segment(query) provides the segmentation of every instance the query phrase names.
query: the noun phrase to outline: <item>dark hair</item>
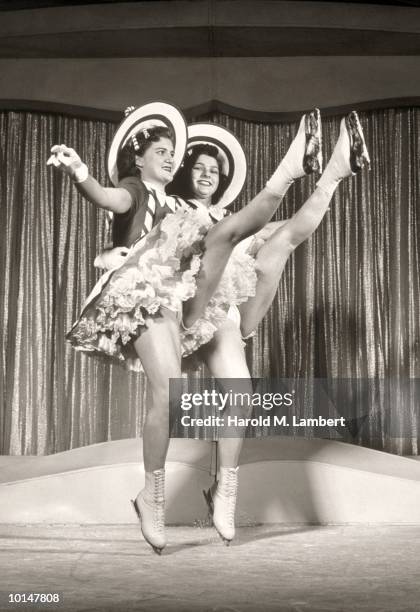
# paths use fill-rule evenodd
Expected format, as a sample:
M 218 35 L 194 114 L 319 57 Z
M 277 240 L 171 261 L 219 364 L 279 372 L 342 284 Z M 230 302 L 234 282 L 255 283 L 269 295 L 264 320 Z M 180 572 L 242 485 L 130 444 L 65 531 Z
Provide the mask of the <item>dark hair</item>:
M 175 147 L 175 139 L 173 133 L 168 127 L 162 126 L 156 126 L 145 130 L 141 130 L 135 134 L 136 143 L 137 147 L 135 148 L 131 137 L 126 145 L 119 151 L 116 162 L 118 174 L 118 179 L 121 180 L 126 177 L 133 176 L 137 176 L 141 178 L 141 171 L 136 165 L 136 155 L 141 156 L 144 154 L 153 142 L 157 142 L 162 138 L 168 138 Z
M 212 197 L 212 204 L 217 204 L 228 187 L 228 177 L 223 173 L 222 164 L 217 147 L 209 144 L 198 144 L 191 147 L 186 155 L 182 166 L 176 175 L 172 183 L 167 188 L 168 193 L 179 196 L 187 200 L 196 196 L 192 191 L 191 180 L 192 169 L 196 163 L 199 156 L 203 154 L 214 158 L 217 162 L 219 170 L 219 185 Z

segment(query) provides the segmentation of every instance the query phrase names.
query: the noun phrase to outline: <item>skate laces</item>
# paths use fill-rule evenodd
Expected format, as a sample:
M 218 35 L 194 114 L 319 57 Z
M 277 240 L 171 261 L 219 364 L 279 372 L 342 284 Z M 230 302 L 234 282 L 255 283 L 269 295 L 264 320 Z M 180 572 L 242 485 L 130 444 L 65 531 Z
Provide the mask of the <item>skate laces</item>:
M 236 500 L 238 485 L 238 480 L 236 468 L 231 470 L 227 471 L 221 492 L 221 495 L 226 498 L 227 506 L 227 518 L 230 523 L 234 522 L 235 509 L 236 505 Z
M 164 487 L 165 483 L 164 474 L 163 470 L 161 471 L 154 471 L 154 483 L 153 506 L 153 519 L 155 528 L 160 531 L 164 532 L 165 512 L 165 508 Z

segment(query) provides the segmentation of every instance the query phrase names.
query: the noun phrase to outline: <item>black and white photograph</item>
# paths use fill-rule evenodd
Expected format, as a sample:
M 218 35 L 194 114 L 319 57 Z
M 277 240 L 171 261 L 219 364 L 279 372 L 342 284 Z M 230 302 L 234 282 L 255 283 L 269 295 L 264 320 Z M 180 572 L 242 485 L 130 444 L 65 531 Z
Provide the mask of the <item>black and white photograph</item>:
M 105 612 L 416 612 L 420 611 L 420 182 L 420 0 L 327 1 L 291 0 L 11 0 L 0 1 L 0 319 L 0 611 Z

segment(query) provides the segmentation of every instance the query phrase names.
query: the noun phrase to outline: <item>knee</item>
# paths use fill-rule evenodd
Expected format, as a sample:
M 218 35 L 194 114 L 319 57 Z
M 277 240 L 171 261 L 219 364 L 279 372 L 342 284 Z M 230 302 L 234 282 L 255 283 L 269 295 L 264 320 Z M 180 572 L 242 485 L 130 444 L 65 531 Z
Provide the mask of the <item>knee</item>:
M 182 374 L 181 371 L 171 374 L 166 381 L 166 385 L 163 380 L 158 384 L 149 384 L 149 390 L 152 400 L 151 404 L 153 409 L 164 412 L 168 410 L 170 405 L 179 401 L 182 390 L 182 386 L 180 384 Z
M 151 397 L 150 410 L 156 413 L 166 414 L 169 410 L 170 397 L 171 395 L 170 391 L 169 384 L 165 385 L 166 386 L 161 385 L 156 387 L 152 387 L 150 390 Z
M 147 425 L 160 428 L 167 428 L 169 423 L 169 410 L 164 408 L 163 405 L 159 410 L 159 407 L 155 405 L 148 407 L 146 418 Z
M 284 260 L 288 258 L 293 249 L 291 250 L 274 253 L 266 257 L 260 258 L 256 260 L 255 270 L 257 277 L 260 282 L 278 275 L 278 271 L 284 267 Z

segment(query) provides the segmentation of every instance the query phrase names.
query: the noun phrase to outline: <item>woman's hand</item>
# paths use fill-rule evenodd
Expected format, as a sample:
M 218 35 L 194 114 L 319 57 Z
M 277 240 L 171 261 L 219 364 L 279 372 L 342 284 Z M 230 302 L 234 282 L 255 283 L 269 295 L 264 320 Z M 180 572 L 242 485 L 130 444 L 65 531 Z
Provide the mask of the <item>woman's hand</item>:
M 83 162 L 75 150 L 63 144 L 61 145 L 54 145 L 51 149 L 52 154 L 48 160 L 46 165 L 53 165 L 61 171 L 69 176 L 75 183 L 80 183 L 87 179 L 88 175 L 88 171 L 87 167 Z
M 125 247 L 117 247 L 112 249 L 107 249 L 105 250 L 95 258 L 94 266 L 101 269 L 109 270 L 118 267 L 124 263 L 126 256 L 129 251 L 129 249 Z
M 51 149 L 52 154 L 48 160 L 46 165 L 53 165 L 60 171 L 66 174 L 71 178 L 79 192 L 89 201 L 101 208 L 118 214 L 122 214 L 126 212 L 131 208 L 132 202 L 132 197 L 129 191 L 125 188 L 103 187 L 90 175 L 87 167 L 83 162 L 75 150 L 63 144 L 61 145 L 54 145 Z

